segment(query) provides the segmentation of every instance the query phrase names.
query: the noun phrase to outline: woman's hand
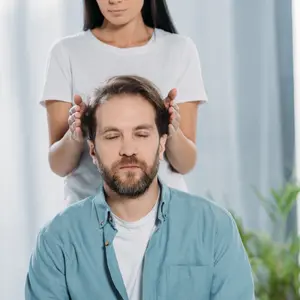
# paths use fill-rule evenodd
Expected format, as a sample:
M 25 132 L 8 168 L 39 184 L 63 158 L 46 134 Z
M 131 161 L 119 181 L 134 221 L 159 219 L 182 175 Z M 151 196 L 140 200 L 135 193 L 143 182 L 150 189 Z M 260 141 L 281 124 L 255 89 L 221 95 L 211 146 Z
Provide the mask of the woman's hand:
M 172 89 L 169 93 L 167 97 L 164 101 L 165 105 L 169 112 L 170 117 L 169 130 L 169 137 L 170 137 L 175 134 L 178 130 L 180 125 L 180 116 L 179 109 L 178 105 L 174 103 L 177 93 L 177 91 L 176 89 Z
M 81 118 L 84 113 L 86 109 L 86 105 L 82 100 L 82 99 L 79 95 L 75 95 L 74 98 L 74 104 L 70 110 L 69 111 L 69 116 L 68 121 L 69 127 L 71 134 L 71 138 L 76 141 L 79 142 L 83 142 L 84 140 L 83 134 L 81 126 Z

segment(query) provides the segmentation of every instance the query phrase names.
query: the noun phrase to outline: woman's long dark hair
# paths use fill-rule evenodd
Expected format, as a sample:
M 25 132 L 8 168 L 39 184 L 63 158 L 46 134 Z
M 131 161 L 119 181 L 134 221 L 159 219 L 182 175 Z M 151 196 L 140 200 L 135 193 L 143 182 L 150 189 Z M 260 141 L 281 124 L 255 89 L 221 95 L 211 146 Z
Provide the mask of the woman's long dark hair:
M 165 0 L 144 0 L 144 4 L 142 10 L 142 15 L 145 25 L 152 28 L 159 28 L 171 33 L 177 33 L 177 31 L 171 17 Z M 93 29 L 101 26 L 104 20 L 104 17 L 100 10 L 96 0 L 84 0 L 84 23 L 83 30 L 85 31 Z

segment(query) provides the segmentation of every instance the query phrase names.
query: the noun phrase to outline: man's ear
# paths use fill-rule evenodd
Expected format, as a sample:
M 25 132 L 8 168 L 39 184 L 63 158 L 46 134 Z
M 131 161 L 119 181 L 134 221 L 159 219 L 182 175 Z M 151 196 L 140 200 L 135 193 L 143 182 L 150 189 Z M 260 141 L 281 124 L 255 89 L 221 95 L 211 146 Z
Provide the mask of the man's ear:
M 159 148 L 159 156 L 160 160 L 163 160 L 164 159 L 164 155 L 166 148 L 167 136 L 168 138 L 167 134 L 165 134 L 160 137 L 159 145 L 160 143 Z
M 88 142 L 89 149 L 89 153 L 92 159 L 94 164 L 96 165 L 97 164 L 97 160 L 96 155 L 94 142 L 90 140 L 86 141 Z

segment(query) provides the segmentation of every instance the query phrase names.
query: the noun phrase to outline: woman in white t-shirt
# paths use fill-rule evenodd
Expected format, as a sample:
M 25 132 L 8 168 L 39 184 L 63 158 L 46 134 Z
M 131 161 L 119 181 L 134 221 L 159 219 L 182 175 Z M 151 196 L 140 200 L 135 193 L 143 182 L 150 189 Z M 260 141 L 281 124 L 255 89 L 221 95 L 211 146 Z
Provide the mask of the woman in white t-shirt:
M 89 155 L 87 144 L 83 138 L 80 126 L 80 118 L 85 108 L 87 98 L 95 88 L 101 86 L 109 77 L 119 75 L 137 75 L 145 77 L 157 85 L 170 108 L 170 129 L 172 133 L 168 139 L 166 153 L 168 161 L 163 161 L 160 166 L 159 174 L 161 179 L 168 185 L 185 191 L 187 190 L 183 175 L 191 170 L 196 162 L 196 150 L 195 141 L 196 137 L 197 107 L 200 103 L 207 100 L 201 73 L 200 63 L 197 50 L 191 39 L 177 34 L 164 0 L 84 0 L 84 31 L 75 35 L 66 37 L 55 43 L 50 52 L 47 68 L 46 77 L 42 100 L 47 109 L 50 145 L 49 154 L 49 161 L 52 171 L 65 178 L 65 199 L 70 203 L 83 199 L 88 196 L 94 194 L 99 185 L 99 174 Z

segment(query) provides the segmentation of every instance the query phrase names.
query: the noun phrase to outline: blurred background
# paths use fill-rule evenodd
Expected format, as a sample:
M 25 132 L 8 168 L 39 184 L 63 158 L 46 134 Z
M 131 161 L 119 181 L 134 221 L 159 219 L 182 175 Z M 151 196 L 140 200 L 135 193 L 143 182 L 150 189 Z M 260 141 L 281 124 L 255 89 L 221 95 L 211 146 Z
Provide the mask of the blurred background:
M 231 210 L 238 220 L 243 240 L 253 264 L 255 279 L 264 278 L 265 285 L 257 287 L 258 299 L 289 299 L 279 292 L 275 295 L 269 279 L 271 273 L 286 272 L 285 285 L 289 293 L 297 288 L 298 280 L 290 274 L 300 275 L 296 257 L 299 253 L 297 230 L 298 225 L 296 200 L 298 193 L 297 176 L 300 172 L 299 154 L 300 150 L 300 0 L 283 0 L 168 0 L 169 6 L 174 20 L 180 33 L 191 37 L 195 42 L 199 51 L 209 103 L 199 108 L 198 139 L 199 158 L 197 166 L 193 172 L 186 177 L 191 192 L 208 197 Z M 61 37 L 78 32 L 82 27 L 82 0 L 0 0 L 0 107 L 2 111 L 0 121 L 1 134 L 0 163 L 0 300 L 22 300 L 25 278 L 29 260 L 40 227 L 64 207 L 63 196 L 63 180 L 50 172 L 47 159 L 48 137 L 45 110 L 38 104 L 41 94 L 48 52 L 53 43 Z M 264 256 L 274 257 L 272 264 L 264 262 Z M 285 254 L 287 259 L 283 266 L 278 264 Z M 288 254 L 295 244 L 296 249 L 291 258 Z M 268 236 L 261 239 L 260 232 L 265 232 Z M 293 236 L 293 243 L 289 244 L 287 237 Z M 278 278 L 277 286 L 284 283 Z M 293 299 L 299 299 L 295 291 Z M 282 234 L 278 238 L 278 228 Z M 284 250 L 280 248 L 284 240 Z

